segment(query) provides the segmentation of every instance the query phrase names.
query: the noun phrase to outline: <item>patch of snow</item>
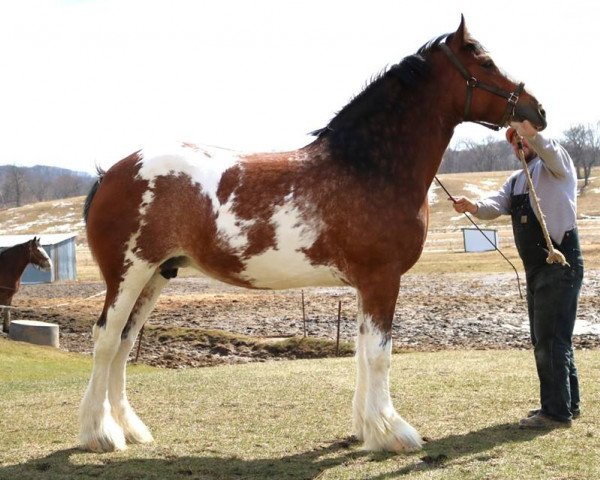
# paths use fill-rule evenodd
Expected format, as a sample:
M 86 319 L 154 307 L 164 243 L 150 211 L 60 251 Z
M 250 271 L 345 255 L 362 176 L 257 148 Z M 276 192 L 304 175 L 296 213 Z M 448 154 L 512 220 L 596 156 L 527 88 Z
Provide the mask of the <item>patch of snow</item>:
M 481 180 L 481 184 L 490 188 L 495 189 L 498 183 L 496 180 L 492 179 L 486 179 L 482 181 Z
M 434 191 L 440 188 L 434 183 L 432 183 L 429 190 L 428 191 L 428 201 L 429 205 L 432 205 L 438 202 L 439 199 L 437 193 Z
M 596 335 L 600 335 L 600 324 L 594 324 L 584 320 L 576 320 L 573 335 L 582 335 L 587 334 Z M 526 321 L 521 324 L 521 329 L 525 331 L 529 332 L 530 330 L 529 322 Z
M 489 189 L 491 188 L 485 189 L 481 188 L 479 185 L 469 184 L 465 184 L 464 189 L 465 190 L 472 193 L 476 195 L 480 198 L 488 196 L 494 193 L 495 193 L 496 189 Z M 481 182 L 484 183 L 486 182 Z

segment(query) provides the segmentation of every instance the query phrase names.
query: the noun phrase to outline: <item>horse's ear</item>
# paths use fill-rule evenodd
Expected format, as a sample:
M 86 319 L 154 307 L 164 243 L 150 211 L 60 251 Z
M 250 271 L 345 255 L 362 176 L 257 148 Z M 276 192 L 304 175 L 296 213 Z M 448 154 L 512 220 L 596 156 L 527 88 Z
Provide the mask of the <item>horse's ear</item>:
M 457 30 L 450 36 L 449 40 L 449 44 L 457 49 L 457 50 L 466 43 L 467 39 L 469 36 L 464 17 L 461 13 L 461 21 L 459 26 Z

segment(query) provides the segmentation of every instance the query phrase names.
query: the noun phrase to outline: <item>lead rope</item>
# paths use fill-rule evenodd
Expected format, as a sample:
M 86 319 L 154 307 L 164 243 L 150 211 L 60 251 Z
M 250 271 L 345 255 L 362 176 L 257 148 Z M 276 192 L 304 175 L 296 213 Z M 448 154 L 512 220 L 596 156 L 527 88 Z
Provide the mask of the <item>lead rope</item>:
M 515 266 L 498 248 L 495 243 L 490 240 L 484 233 L 481 229 L 467 213 L 463 211 L 463 214 L 473 225 L 492 246 L 506 261 L 512 268 L 516 276 L 517 283 L 519 295 L 522 300 L 523 298 L 521 287 L 519 274 Z M 455 199 L 449 192 L 436 176 L 433 177 L 448 196 L 453 203 L 457 203 Z
M 564 266 L 569 266 L 569 264 L 562 253 L 554 248 L 546 226 L 545 217 L 541 210 L 539 203 L 539 199 L 535 191 L 530 173 L 525 158 L 523 148 L 522 137 L 517 133 L 515 133 L 517 141 L 518 152 L 526 177 L 533 204 L 548 248 L 549 253 L 546 261 L 548 264 L 559 263 Z

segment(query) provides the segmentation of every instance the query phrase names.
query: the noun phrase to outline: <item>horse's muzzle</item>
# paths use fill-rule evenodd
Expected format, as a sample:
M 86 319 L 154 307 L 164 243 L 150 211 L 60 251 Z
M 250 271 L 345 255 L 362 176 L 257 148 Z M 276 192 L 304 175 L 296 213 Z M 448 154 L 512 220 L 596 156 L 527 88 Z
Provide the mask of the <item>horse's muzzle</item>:
M 546 113 L 541 104 L 536 102 L 534 103 L 523 103 L 525 104 L 518 103 L 516 106 L 513 118 L 516 121 L 521 122 L 527 120 L 539 131 L 544 130 L 547 126 Z
M 48 262 L 47 262 L 42 265 L 34 264 L 33 265 L 35 269 L 42 271 L 50 271 L 52 268 L 52 264 Z

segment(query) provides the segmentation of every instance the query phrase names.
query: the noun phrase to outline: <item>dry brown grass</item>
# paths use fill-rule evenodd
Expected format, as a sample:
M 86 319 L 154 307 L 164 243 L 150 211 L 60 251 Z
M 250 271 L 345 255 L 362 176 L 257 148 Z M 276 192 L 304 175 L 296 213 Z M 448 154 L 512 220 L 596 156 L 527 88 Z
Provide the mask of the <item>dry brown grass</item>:
M 512 272 L 511 268 L 497 252 L 479 253 L 464 253 L 462 229 L 473 227 L 465 218 L 455 213 L 441 188 L 435 188 L 438 199 L 431 207 L 429 232 L 422 257 L 414 268 L 414 272 L 425 273 L 481 272 Z M 0 234 L 35 233 L 60 233 L 77 232 L 77 264 L 78 278 L 83 281 L 100 280 L 100 273 L 87 245 L 84 228 L 81 219 L 84 197 L 76 197 L 68 199 L 34 204 L 15 209 L 0 210 Z M 600 167 L 595 167 L 592 172 L 590 183 L 579 195 L 579 227 L 587 269 L 600 269 Z M 479 198 L 478 190 L 492 192 L 501 186 L 510 172 L 474 172 L 439 175 L 440 179 L 453 196 L 464 196 Z M 480 227 L 497 229 L 503 253 L 522 271 L 522 267 L 513 243 L 509 216 L 505 216 L 491 221 L 475 220 Z M 180 276 L 197 276 L 196 271 L 182 270 Z
M 348 440 L 355 369 L 351 358 L 272 362 L 175 371 L 139 366 L 129 367 L 129 399 L 155 435 L 155 444 L 135 445 L 124 451 L 99 455 L 77 450 L 77 410 L 91 366 L 87 357 L 0 339 L 0 397 L 7 406 L 6 415 L 0 416 L 0 479 L 192 479 L 365 479 L 570 479 L 593 480 L 600 478 L 600 430 L 599 385 L 594 376 L 600 367 L 600 354 L 596 351 L 578 351 L 578 364 L 585 400 L 583 416 L 569 429 L 535 432 L 518 429 L 516 421 L 536 403 L 538 392 L 532 352 L 519 351 L 452 351 L 393 355 L 390 391 L 398 410 L 429 440 L 422 451 L 409 454 L 368 453 Z

